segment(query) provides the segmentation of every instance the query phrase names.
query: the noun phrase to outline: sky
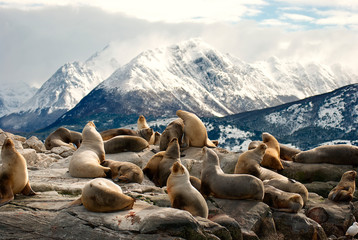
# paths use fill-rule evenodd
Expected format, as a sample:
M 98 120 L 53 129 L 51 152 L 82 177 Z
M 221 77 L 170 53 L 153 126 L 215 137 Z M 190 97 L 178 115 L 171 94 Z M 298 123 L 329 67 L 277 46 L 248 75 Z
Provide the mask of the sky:
M 66 62 L 84 61 L 110 43 L 116 43 L 119 47 L 118 51 L 120 64 L 124 65 L 141 52 L 149 49 L 177 43 L 192 38 L 200 38 L 221 52 L 231 54 L 249 63 L 266 59 L 275 56 L 283 60 L 296 61 L 304 63 L 311 62 L 330 65 L 336 63 L 358 75 L 358 0 L 205 0 L 133 0 L 129 1 L 114 0 L 0 0 L 0 81 L 2 85 L 16 86 L 20 83 L 25 83 L 31 86 L 39 87 Z

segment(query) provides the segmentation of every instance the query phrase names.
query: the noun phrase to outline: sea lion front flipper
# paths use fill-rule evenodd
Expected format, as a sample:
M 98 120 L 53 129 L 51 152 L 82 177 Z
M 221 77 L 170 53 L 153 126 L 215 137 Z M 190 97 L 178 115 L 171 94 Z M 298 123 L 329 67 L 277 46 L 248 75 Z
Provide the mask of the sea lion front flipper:
M 12 189 L 10 185 L 10 183 L 9 179 L 3 179 L 2 183 L 0 185 L 0 206 L 4 205 L 13 200 L 14 199 L 14 195 Z
M 28 181 L 26 185 L 24 188 L 21 193 L 24 195 L 28 196 L 32 196 L 37 194 L 32 190 L 32 189 Z

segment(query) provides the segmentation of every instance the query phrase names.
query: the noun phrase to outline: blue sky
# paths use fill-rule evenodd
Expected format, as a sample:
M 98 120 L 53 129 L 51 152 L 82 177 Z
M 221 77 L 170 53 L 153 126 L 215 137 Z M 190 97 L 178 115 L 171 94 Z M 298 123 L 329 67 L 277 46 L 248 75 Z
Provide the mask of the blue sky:
M 64 0 L 60 1 L 50 0 L 0 0 L 0 82 L 15 85 L 20 81 L 39 87 L 65 62 L 84 61 L 111 42 L 120 42 L 121 64 L 124 64 L 144 50 L 178 42 L 194 37 L 199 37 L 219 50 L 236 56 L 247 62 L 254 62 L 275 56 L 283 60 L 305 62 L 312 61 L 329 65 L 338 63 L 358 74 L 357 60 L 358 52 L 358 0 L 240 0 L 183 0 L 179 1 L 169 0 Z

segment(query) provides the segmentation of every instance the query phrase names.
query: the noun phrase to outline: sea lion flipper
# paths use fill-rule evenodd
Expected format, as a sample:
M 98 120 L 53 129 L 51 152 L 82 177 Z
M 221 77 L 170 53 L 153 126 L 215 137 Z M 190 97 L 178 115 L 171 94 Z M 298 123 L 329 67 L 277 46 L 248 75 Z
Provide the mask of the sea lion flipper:
M 0 206 L 4 205 L 9 202 L 13 200 L 14 199 L 14 195 L 10 184 L 10 181 L 4 178 L 2 184 L 0 184 Z
M 21 193 L 24 195 L 29 196 L 31 196 L 36 195 L 36 194 L 31 187 L 28 181 L 26 185 L 24 188 Z
M 186 204 L 184 199 L 182 195 L 181 194 L 177 194 L 174 199 L 172 205 L 173 208 L 181 209 L 185 209 L 184 208 Z
M 117 178 L 119 182 L 125 183 L 129 183 L 130 181 L 130 179 L 128 177 L 124 176 L 120 176 Z

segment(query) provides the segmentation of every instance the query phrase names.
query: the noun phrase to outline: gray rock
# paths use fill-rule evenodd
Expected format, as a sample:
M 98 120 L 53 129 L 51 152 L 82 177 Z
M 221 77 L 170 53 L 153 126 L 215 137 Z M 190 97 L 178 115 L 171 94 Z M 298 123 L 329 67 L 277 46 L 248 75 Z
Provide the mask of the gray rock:
M 37 136 L 32 136 L 23 143 L 23 147 L 26 148 L 31 148 L 35 150 L 36 150 L 37 153 L 41 153 L 46 152 L 46 148 L 43 142 L 36 137 Z

